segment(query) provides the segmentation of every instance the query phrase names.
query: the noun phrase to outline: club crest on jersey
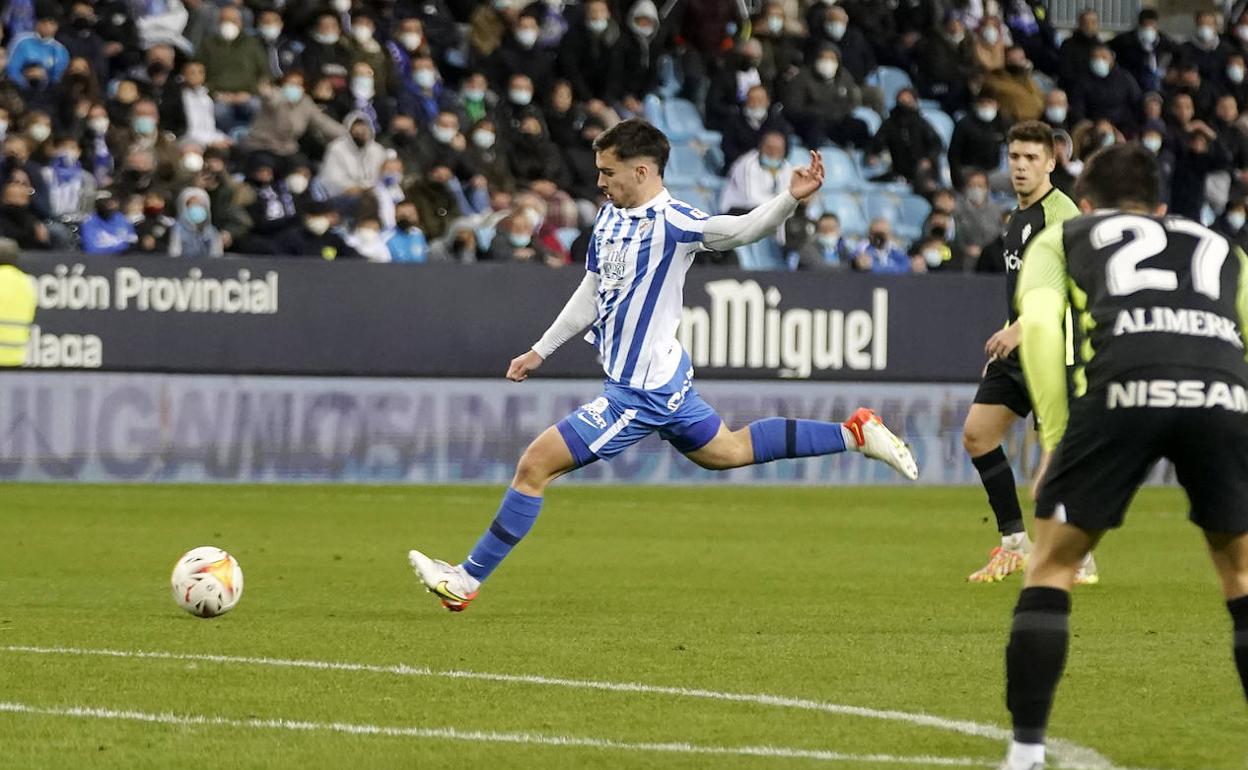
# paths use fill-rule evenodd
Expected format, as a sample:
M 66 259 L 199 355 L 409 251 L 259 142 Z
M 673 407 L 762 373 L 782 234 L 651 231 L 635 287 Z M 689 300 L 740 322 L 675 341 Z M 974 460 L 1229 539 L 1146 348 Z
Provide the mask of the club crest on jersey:
M 600 430 L 606 430 L 607 424 L 604 414 L 609 407 L 609 403 L 605 397 L 598 397 L 593 401 L 583 405 L 577 413 L 578 418 L 587 424 Z

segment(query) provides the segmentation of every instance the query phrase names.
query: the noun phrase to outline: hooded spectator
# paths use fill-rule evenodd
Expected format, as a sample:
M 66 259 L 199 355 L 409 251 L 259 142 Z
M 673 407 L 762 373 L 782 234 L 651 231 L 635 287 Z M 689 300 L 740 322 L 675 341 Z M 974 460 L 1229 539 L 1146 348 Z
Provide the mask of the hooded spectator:
M 177 196 L 177 217 L 170 236 L 169 253 L 171 257 L 184 257 L 193 259 L 223 256 L 224 250 L 221 234 L 211 223 L 211 206 L 208 194 L 204 189 L 191 187 L 184 190 Z

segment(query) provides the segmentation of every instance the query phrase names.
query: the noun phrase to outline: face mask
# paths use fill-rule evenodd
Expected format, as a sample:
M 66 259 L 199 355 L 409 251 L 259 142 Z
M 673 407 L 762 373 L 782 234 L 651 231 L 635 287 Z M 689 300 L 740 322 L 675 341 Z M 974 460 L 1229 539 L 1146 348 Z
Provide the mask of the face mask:
M 300 174 L 292 174 L 286 178 L 286 185 L 288 190 L 295 195 L 300 195 L 306 191 L 309 183 L 308 178 Z
M 521 106 L 526 106 L 531 102 L 532 96 L 532 92 L 530 91 L 513 89 L 509 91 L 509 98 L 512 103 Z
M 289 103 L 296 103 L 302 100 L 305 92 L 302 85 L 288 84 L 282 87 L 282 93 Z
M 332 0 L 332 6 L 338 13 L 345 13 L 350 10 L 352 4 L 351 0 Z
M 396 223 L 399 229 L 405 231 L 411 230 L 417 227 L 417 221 L 408 217 L 407 217 L 397 218 Z
M 306 222 L 307 229 L 315 235 L 322 235 L 328 231 L 330 222 L 327 217 L 309 217 Z
M 1233 231 L 1237 232 L 1242 229 L 1248 217 L 1243 211 L 1231 211 L 1226 214 L 1227 223 Z
M 1097 58 L 1090 61 L 1090 66 L 1091 70 L 1096 77 L 1103 78 L 1109 74 L 1110 70 L 1110 62 L 1104 59 Z
M 966 195 L 969 201 L 976 206 L 983 205 L 987 199 L 987 190 L 980 187 L 971 187 L 966 190 Z
M 783 159 L 779 158 L 772 158 L 760 155 L 759 157 L 760 165 L 764 168 L 773 170 L 778 169 L 782 166 Z
M 965 38 L 965 32 L 959 32 L 954 34 L 947 34 L 947 39 L 956 46 L 961 44 Z
M 944 258 L 942 250 L 934 248 L 923 250 L 922 255 L 925 262 L 929 268 L 936 268 L 943 264 Z
M 445 144 L 450 143 L 454 138 L 458 132 L 453 128 L 444 126 L 435 125 L 431 127 L 431 133 L 438 142 Z
M 431 89 L 435 84 L 437 79 L 436 72 L 430 69 L 421 69 L 414 72 L 414 80 L 419 87 L 423 89 Z
M 488 149 L 494 146 L 496 140 L 496 136 L 494 132 L 485 130 L 479 130 L 473 133 L 472 138 L 475 145 L 482 149 Z
M 1083 161 L 1073 160 L 1066 164 L 1067 171 L 1073 176 L 1077 177 L 1082 171 L 1084 167 Z
M 399 38 L 402 45 L 409 51 L 414 51 L 418 49 L 423 41 L 421 33 L 409 32 L 407 33 L 402 33 Z
M 370 228 L 363 229 L 358 229 L 355 234 L 358 241 L 364 244 L 368 244 L 375 243 L 379 236 L 378 231 Z
M 362 148 L 366 146 L 369 142 L 369 136 L 360 136 L 352 134 L 351 137 L 354 143 L 357 147 Z
M 870 243 L 878 249 L 884 246 L 887 242 L 887 238 L 884 234 L 878 233 L 872 233 L 870 236 Z
M 773 34 L 780 34 L 783 30 L 785 25 L 783 16 L 769 16 L 767 19 L 767 29 Z
M 825 79 L 832 79 L 835 75 L 839 67 L 838 62 L 828 59 L 822 59 L 816 62 L 815 68 L 818 74 Z
M 204 205 L 192 205 L 187 208 L 187 218 L 194 224 L 199 225 L 205 223 L 208 219 L 208 210 Z
M 1146 48 L 1151 48 L 1156 42 L 1158 38 L 1158 34 L 1156 29 L 1149 27 L 1144 27 L 1139 30 L 1139 39 Z
M 493 5 L 496 10 L 502 11 L 508 9 L 510 6 L 510 0 L 493 0 Z
M 3 136 L 7 134 L 8 122 L 6 121 L 0 120 L 0 136 Z
M 1210 44 L 1216 39 L 1217 35 L 1216 29 L 1214 27 L 1206 25 L 1202 25 L 1196 29 L 1196 35 L 1199 40 L 1206 44 Z
M 1066 119 L 1068 111 L 1068 107 L 1058 106 L 1050 106 L 1046 108 L 1045 115 L 1049 122 L 1055 124 L 1062 124 Z
M 147 135 L 154 133 L 156 128 L 156 122 L 154 118 L 147 116 L 134 117 L 133 124 L 133 128 L 138 134 Z
M 606 31 L 609 25 L 609 19 L 592 19 L 587 21 L 587 27 L 593 34 L 601 34 Z
M 833 40 L 840 41 L 847 30 L 847 26 L 845 22 L 839 21 L 833 21 L 825 24 L 825 31 Z
M 763 121 L 768 116 L 768 109 L 763 107 L 747 107 L 744 111 L 745 115 L 751 120 L 757 122 Z
M 219 32 L 224 41 L 231 42 L 238 38 L 241 31 L 240 27 L 236 24 L 232 22 L 224 22 L 220 25 Z
M 516 39 L 522 47 L 527 49 L 533 47 L 537 41 L 539 34 L 537 30 L 527 29 L 518 30 L 515 34 Z
M 839 235 L 835 234 L 820 234 L 818 237 L 819 244 L 826 250 L 833 250 L 838 246 L 840 239 Z
M 478 102 L 483 100 L 486 92 L 482 89 L 464 89 L 461 94 L 466 101 L 474 102 Z
M 117 213 L 118 209 L 111 201 L 107 202 L 101 202 L 96 204 L 96 214 L 102 219 L 107 220 Z
M 975 112 L 978 119 L 987 123 L 994 121 L 997 116 L 997 109 L 994 107 L 976 107 Z
M 76 150 L 64 150 L 57 153 L 56 157 L 63 163 L 67 165 L 72 165 L 77 163 L 80 158 L 80 153 Z
M 313 37 L 318 43 L 326 45 L 334 45 L 340 40 L 340 34 L 336 32 L 326 33 L 320 33 L 319 32 L 313 35 Z
M 29 134 L 36 142 L 41 143 L 47 140 L 51 134 L 51 128 L 48 124 L 36 123 L 29 128 Z
M 1163 142 L 1161 137 L 1156 135 L 1148 135 L 1142 138 L 1142 143 L 1145 148 L 1154 154 L 1157 154 L 1161 149 Z
M 181 162 L 184 169 L 191 173 L 197 173 L 203 169 L 204 163 L 204 159 L 202 155 L 195 153 L 191 153 L 182 157 Z
M 280 36 L 283 28 L 279 25 L 264 25 L 258 28 L 263 39 L 269 42 L 275 42 Z
M 1241 41 L 1248 42 L 1248 24 L 1237 26 L 1236 31 L 1236 35 Z
M 400 180 L 399 175 L 391 173 L 384 175 L 381 180 L 383 186 L 390 187 L 397 186 Z
M 375 94 L 375 85 L 372 77 L 362 76 L 352 78 L 351 83 L 351 90 L 354 96 L 360 99 L 371 99 Z
M 359 44 L 363 45 L 372 40 L 374 36 L 374 32 L 373 28 L 366 26 L 357 26 L 353 27 L 351 33 L 353 37 Z
M 985 27 L 982 31 L 981 35 L 984 42 L 991 46 L 996 44 L 1000 40 L 998 28 L 993 27 Z
M 516 248 L 523 248 L 528 246 L 531 242 L 531 236 L 527 234 L 522 234 L 510 233 L 508 238 L 512 246 Z
M 1235 84 L 1239 84 L 1243 82 L 1245 75 L 1245 69 L 1243 66 L 1235 65 L 1230 65 L 1227 69 L 1227 76 L 1230 81 Z

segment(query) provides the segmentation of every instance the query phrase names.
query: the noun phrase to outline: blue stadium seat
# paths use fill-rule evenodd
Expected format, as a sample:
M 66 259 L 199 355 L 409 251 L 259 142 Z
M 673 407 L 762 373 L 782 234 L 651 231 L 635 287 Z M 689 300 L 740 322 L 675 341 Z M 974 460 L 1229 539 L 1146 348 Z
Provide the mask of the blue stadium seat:
M 939 111 L 942 110 L 942 106 L 939 101 L 930 99 L 918 99 L 918 106 L 920 110 L 935 110 Z
M 643 111 L 645 119 L 657 128 L 666 132 L 667 128 L 664 115 L 663 104 L 660 98 L 654 94 L 648 94 L 643 101 Z
M 878 87 L 882 90 L 886 109 L 891 111 L 895 105 L 897 93 L 903 88 L 912 87 L 912 82 L 909 75 L 905 71 L 894 67 L 880 66 L 866 78 L 866 84 Z
M 920 112 L 923 116 L 932 126 L 940 137 L 947 151 L 950 144 L 954 130 L 954 119 L 944 112 L 939 110 L 929 110 L 925 109 Z
M 579 228 L 573 227 L 565 227 L 557 230 L 555 234 L 557 239 L 565 250 L 570 250 L 573 243 L 579 236 L 580 232 Z
M 845 235 L 853 237 L 863 237 L 867 232 L 869 224 L 858 198 L 854 193 L 825 189 L 820 198 L 822 212 L 836 214 L 840 221 L 842 231 Z
M 827 146 L 819 148 L 825 167 L 825 187 L 834 190 L 858 190 L 866 186 L 859 171 L 858 164 L 849 153 L 842 149 L 832 146 Z M 808 157 L 798 165 L 806 165 Z
M 666 132 L 671 140 L 677 141 L 697 138 L 701 138 L 705 130 L 702 119 L 695 106 L 687 100 L 676 98 L 670 98 L 663 103 L 665 120 L 667 127 Z
M 657 70 L 660 82 L 658 90 L 661 95 L 666 98 L 672 97 L 681 89 L 681 83 L 677 75 L 673 56 L 664 54 L 657 61 Z
M 898 195 L 887 192 L 868 193 L 866 200 L 866 212 L 869 220 L 883 218 L 890 222 L 894 235 L 900 240 L 911 241 L 921 236 L 923 224 L 931 207 L 921 197 L 912 195 Z
M 879 131 L 883 119 L 873 110 L 869 108 L 860 106 L 853 110 L 853 116 L 864 122 L 867 126 L 872 137 Z
M 747 270 L 785 270 L 785 265 L 779 244 L 773 238 L 764 238 L 763 240 L 735 249 L 741 268 Z
M 921 228 L 931 211 L 931 204 L 922 196 L 910 193 L 902 195 L 900 203 L 902 219 L 909 223 L 915 223 L 915 226 Z
M 687 143 L 674 142 L 671 148 L 671 152 L 664 176 L 665 181 L 670 185 L 679 186 L 690 186 L 698 184 L 700 180 L 710 174 L 700 154 L 696 148 Z
M 709 214 L 714 214 L 717 210 L 717 201 L 700 188 L 693 185 L 677 185 L 667 184 L 668 190 L 671 196 L 675 199 L 695 207 Z

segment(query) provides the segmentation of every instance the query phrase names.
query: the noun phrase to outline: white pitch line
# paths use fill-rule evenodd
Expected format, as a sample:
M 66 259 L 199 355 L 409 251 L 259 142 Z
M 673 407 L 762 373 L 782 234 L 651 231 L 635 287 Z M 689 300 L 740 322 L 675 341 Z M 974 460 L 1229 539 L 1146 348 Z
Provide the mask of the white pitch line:
M 817 760 L 831 762 L 851 762 L 861 764 L 894 764 L 928 766 L 991 767 L 995 763 L 989 760 L 962 757 L 870 755 L 770 746 L 720 746 L 683 743 L 636 743 L 586 737 L 538 734 L 519 732 L 462 731 L 451 728 L 403 727 L 337 722 L 315 722 L 281 719 L 238 719 L 201 715 L 185 715 L 99 708 L 81 706 L 43 707 L 11 702 L 0 702 L 0 713 L 91 719 L 130 721 L 180 726 L 210 726 L 314 732 L 329 732 L 356 735 L 490 743 L 522 744 L 553 747 L 589 748 L 625 752 L 640 752 Z
M 402 664 L 384 665 L 261 657 L 60 647 L 18 646 L 0 647 L 5 652 L 41 654 L 207 662 L 393 675 L 464 679 L 617 692 L 665 695 L 789 708 L 904 723 L 999 741 L 1008 741 L 1012 736 L 1010 731 L 997 726 L 965 720 L 952 720 L 928 714 L 878 709 L 766 694 L 736 693 L 645 684 L 450 670 L 436 670 Z M 1068 770 L 1116 770 L 1110 761 L 1092 749 L 1051 737 L 1048 742 L 1053 763 Z

